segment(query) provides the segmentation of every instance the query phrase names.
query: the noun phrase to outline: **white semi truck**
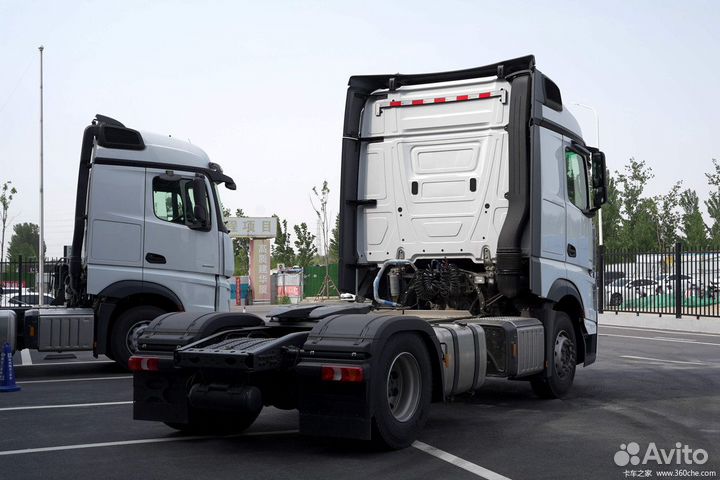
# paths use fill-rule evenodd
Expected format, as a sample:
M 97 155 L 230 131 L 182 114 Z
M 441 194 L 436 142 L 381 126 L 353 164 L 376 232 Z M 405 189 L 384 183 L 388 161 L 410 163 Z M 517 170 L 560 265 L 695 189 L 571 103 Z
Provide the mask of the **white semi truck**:
M 536 69 L 533 56 L 466 70 L 431 74 L 352 76 L 349 81 L 343 131 L 340 219 L 340 289 L 355 294 L 360 302 L 342 305 L 304 305 L 272 311 L 267 321 L 247 313 L 169 313 L 156 318 L 138 336 L 139 351 L 128 362 L 134 373 L 134 418 L 161 422 L 185 431 L 239 431 L 251 425 L 265 405 L 299 410 L 299 428 L 303 434 L 371 440 L 390 448 L 409 446 L 423 426 L 431 404 L 480 388 L 488 376 L 528 381 L 539 397 L 561 397 L 571 388 L 577 365 L 594 363 L 597 347 L 597 307 L 594 265 L 593 216 L 606 200 L 605 155 L 584 143 L 578 124 L 563 104 L 558 86 Z
M 234 268 L 232 245 L 223 221 L 217 190 L 218 183 L 234 190 L 235 183 L 197 147 L 170 137 L 135 131 L 108 117 L 98 115 L 84 133 L 79 168 L 72 249 L 67 263 L 55 273 L 61 280 L 55 295 L 58 306 L 35 309 L 0 309 L 0 342 L 9 341 L 14 349 L 28 348 L 49 351 L 92 350 L 96 355 L 105 354 L 124 366 L 136 348 L 136 333 L 153 319 L 166 312 L 227 312 L 230 308 L 230 278 Z

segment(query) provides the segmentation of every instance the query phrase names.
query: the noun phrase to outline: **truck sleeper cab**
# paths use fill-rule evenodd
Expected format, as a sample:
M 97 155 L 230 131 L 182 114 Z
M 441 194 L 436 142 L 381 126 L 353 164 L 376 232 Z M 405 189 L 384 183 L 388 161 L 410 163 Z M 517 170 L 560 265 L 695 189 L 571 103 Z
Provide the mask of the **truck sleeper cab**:
M 139 352 L 129 360 L 134 374 L 134 418 L 161 421 L 176 429 L 195 431 L 240 431 L 252 423 L 265 405 L 298 410 L 302 434 L 372 440 L 388 449 L 409 446 L 422 428 L 432 403 L 477 390 L 489 376 L 528 381 L 541 398 L 563 397 L 572 385 L 577 363 L 591 364 L 595 360 L 597 315 L 594 296 L 592 217 L 605 200 L 605 155 L 583 143 L 576 121 L 563 108 L 558 87 L 538 71 L 531 56 L 473 69 L 433 74 L 350 77 L 344 125 L 340 211 L 341 289 L 373 301 L 339 305 L 303 305 L 272 310 L 268 322 L 250 314 L 168 314 L 158 318 L 139 334 Z
M 567 313 L 576 331 L 579 360 L 591 363 L 594 358 L 597 315 L 595 292 L 593 217 L 606 198 L 605 162 L 603 153 L 585 144 L 576 121 L 563 105 L 559 88 L 534 66 L 534 57 L 529 56 L 474 69 L 433 74 L 352 76 L 347 97 L 343 143 L 340 230 L 340 289 L 388 306 L 437 309 L 455 308 L 486 316 L 531 314 L 548 309 Z

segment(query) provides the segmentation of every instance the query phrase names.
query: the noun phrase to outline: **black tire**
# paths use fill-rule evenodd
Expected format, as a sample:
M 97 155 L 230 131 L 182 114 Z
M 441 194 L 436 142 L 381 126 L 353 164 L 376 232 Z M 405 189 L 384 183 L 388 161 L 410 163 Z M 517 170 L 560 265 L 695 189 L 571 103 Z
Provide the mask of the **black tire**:
M 148 324 L 157 317 L 167 312 L 163 308 L 147 305 L 130 308 L 121 314 L 114 323 L 112 330 L 112 336 L 110 340 L 110 345 L 111 355 L 114 360 L 127 369 L 129 357 L 135 352 L 135 348 L 131 344 L 131 339 L 132 335 L 137 328 Z
M 429 354 L 426 345 L 416 334 L 400 333 L 391 337 L 383 348 L 377 367 L 371 380 L 374 399 L 374 411 L 372 439 L 374 444 L 383 449 L 398 449 L 407 447 L 415 440 L 426 422 L 429 411 L 432 393 L 432 371 Z
M 236 413 L 203 410 L 191 407 L 188 423 L 165 422 L 166 425 L 172 428 L 189 434 L 206 435 L 223 435 L 240 433 L 250 427 L 260 414 L 261 409 L 255 412 L 248 412 Z
M 611 295 L 610 300 L 610 305 L 613 306 L 620 306 L 622 303 L 622 295 L 618 293 L 615 293 Z
M 576 338 L 573 325 L 568 315 L 563 312 L 556 312 L 554 327 L 552 334 L 554 348 L 553 353 L 553 361 L 549 362 L 550 374 L 549 378 L 545 371 L 531 379 L 531 385 L 533 390 L 539 397 L 549 399 L 562 397 L 567 394 L 573 383 L 576 368 L 577 356 Z

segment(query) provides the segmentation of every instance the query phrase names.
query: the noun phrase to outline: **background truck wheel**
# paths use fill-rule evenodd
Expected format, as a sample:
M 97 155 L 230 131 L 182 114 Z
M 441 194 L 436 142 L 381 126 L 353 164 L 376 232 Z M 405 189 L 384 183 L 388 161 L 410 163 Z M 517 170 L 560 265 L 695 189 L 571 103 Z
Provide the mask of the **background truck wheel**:
M 429 354 L 424 343 L 417 335 L 402 333 L 391 337 L 383 349 L 377 369 L 373 372 L 372 387 L 375 397 L 375 410 L 373 426 L 373 443 L 384 449 L 397 449 L 409 446 L 415 439 L 424 425 L 429 411 L 432 388 L 432 373 Z
M 615 293 L 611 295 L 610 301 L 610 305 L 613 306 L 620 306 L 622 303 L 622 295 L 618 293 Z
M 111 354 L 113 359 L 127 369 L 129 357 L 137 351 L 137 345 L 134 339 L 134 335 L 139 328 L 146 326 L 155 318 L 167 312 L 159 307 L 158 306 L 140 306 L 129 309 L 121 314 L 116 321 L 112 329 L 111 348 Z
M 261 409 L 253 412 L 232 413 L 204 410 L 190 407 L 189 423 L 185 423 L 165 422 L 166 425 L 172 428 L 183 432 L 195 434 L 226 434 L 239 433 L 245 430 L 251 426 L 260 414 Z
M 532 389 L 540 398 L 560 398 L 568 392 L 573 382 L 576 368 L 577 352 L 574 329 L 570 318 L 563 312 L 557 312 L 554 330 L 552 334 L 553 342 L 553 360 L 547 368 L 551 369 L 549 378 L 544 371 L 531 380 Z

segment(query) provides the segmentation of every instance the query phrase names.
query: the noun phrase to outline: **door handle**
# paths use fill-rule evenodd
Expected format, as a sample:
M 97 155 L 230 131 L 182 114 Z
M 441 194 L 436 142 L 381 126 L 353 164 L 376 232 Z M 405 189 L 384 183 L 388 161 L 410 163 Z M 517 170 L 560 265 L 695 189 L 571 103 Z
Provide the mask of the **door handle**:
M 360 207 L 358 206 L 376 207 L 377 205 L 377 200 L 375 199 L 364 199 L 360 200 L 347 200 L 346 203 L 353 206 Z
M 154 253 L 147 253 L 145 258 L 148 263 L 159 264 L 166 264 L 166 258 L 162 255 Z
M 568 244 L 567 247 L 567 252 L 568 256 L 572 257 L 576 257 L 576 249 L 574 245 L 570 244 Z

